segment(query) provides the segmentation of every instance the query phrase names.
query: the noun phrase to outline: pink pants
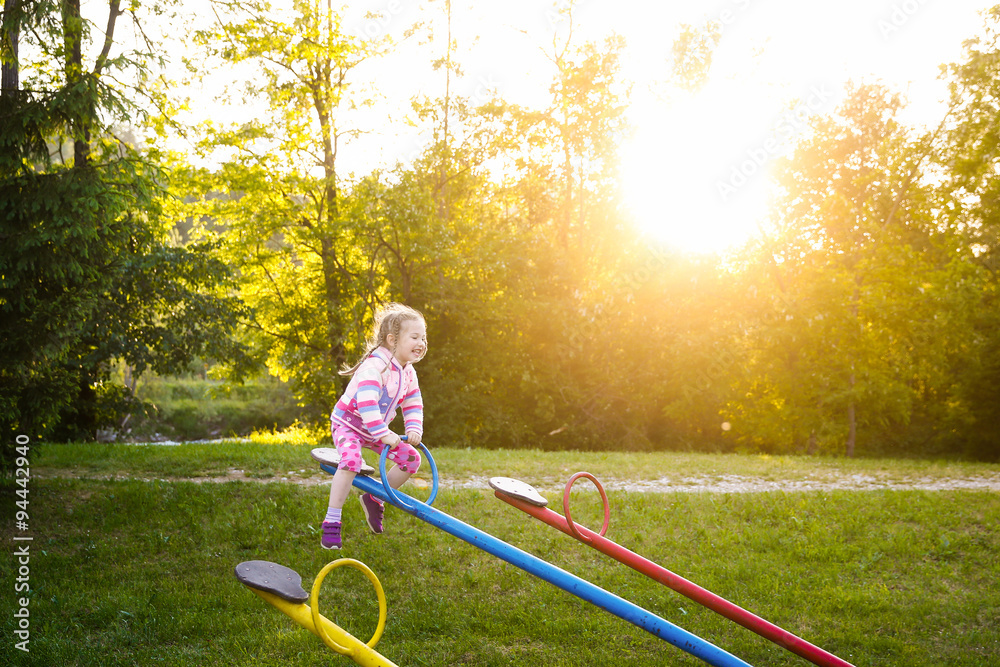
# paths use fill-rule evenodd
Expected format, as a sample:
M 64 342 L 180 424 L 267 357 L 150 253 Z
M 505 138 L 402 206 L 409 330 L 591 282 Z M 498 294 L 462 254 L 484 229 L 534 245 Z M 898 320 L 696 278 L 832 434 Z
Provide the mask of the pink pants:
M 332 431 L 333 441 L 341 459 L 337 469 L 345 469 L 358 474 L 361 470 L 362 458 L 362 447 L 367 448 L 380 455 L 386 446 L 381 441 L 368 441 L 356 431 L 346 426 L 335 426 Z M 403 472 L 412 474 L 418 470 L 421 463 L 421 457 L 418 450 L 404 441 L 390 451 L 387 456 Z

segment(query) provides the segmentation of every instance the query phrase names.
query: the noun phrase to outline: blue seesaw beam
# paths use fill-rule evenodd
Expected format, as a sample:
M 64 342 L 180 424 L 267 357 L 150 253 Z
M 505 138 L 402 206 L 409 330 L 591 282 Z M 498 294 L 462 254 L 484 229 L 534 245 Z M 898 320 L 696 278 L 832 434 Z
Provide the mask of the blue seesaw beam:
M 609 612 L 631 623 L 715 667 L 751 667 L 749 664 L 718 647 L 647 611 L 597 586 L 446 514 L 418 500 L 396 491 L 370 477 L 358 475 L 354 478 L 353 485 L 474 546 Z M 385 480 L 386 447 L 381 458 L 381 475 Z M 323 463 L 321 468 L 331 474 L 336 474 L 336 467 Z M 437 490 L 437 474 L 433 490 Z M 429 452 L 421 446 L 431 459 Z

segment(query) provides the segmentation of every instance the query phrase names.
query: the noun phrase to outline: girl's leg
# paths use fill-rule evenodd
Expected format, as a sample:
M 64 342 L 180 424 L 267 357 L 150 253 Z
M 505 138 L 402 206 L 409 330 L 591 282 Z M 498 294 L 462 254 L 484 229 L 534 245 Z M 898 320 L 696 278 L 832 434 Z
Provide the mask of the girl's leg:
M 361 453 L 363 445 L 358 434 L 347 427 L 338 426 L 333 429 L 333 441 L 341 458 L 338 469 L 333 478 L 329 499 L 329 508 L 334 509 L 342 508 L 351 489 L 354 478 L 361 469 L 363 461 Z
M 342 508 L 351 489 L 353 480 L 361 468 L 361 444 L 357 436 L 348 429 L 335 428 L 333 432 L 333 440 L 341 456 L 341 461 L 331 483 L 327 512 L 322 523 L 322 532 L 321 545 L 328 549 L 340 549 L 342 545 L 341 535 L 342 517 Z
M 387 471 L 386 478 L 391 488 L 397 489 L 408 480 L 420 465 L 420 456 L 416 449 L 405 443 L 402 443 L 389 452 L 388 457 L 395 465 Z M 383 532 L 384 503 L 370 494 L 366 493 L 359 498 L 369 527 L 373 533 L 378 534 Z M 380 455 L 385 446 L 381 443 L 368 443 L 365 447 L 368 447 Z
M 353 480 L 357 473 L 342 468 L 338 468 L 331 485 L 330 497 L 327 511 L 321 526 L 321 546 L 326 549 L 333 549 L 338 550 L 342 548 L 342 539 L 341 535 L 342 523 L 342 508 L 351 488 Z
M 418 450 L 407 442 L 403 442 L 387 455 L 396 465 L 388 471 L 387 476 L 390 485 L 393 489 L 397 489 L 410 478 L 410 476 L 418 470 L 421 464 L 421 456 Z
M 351 471 L 344 468 L 338 468 L 331 484 L 328 508 L 338 509 L 342 508 L 351 489 L 353 481 L 357 473 Z
M 413 473 L 406 471 L 404 471 L 397 465 L 387 472 L 387 477 L 390 487 L 395 490 L 400 488 L 410 477 Z
M 400 442 L 388 455 L 388 460 L 396 465 L 387 470 L 387 478 L 391 488 L 397 489 L 408 480 L 413 473 L 417 471 L 421 463 L 421 456 L 417 449 L 405 442 Z M 365 445 L 380 456 L 385 446 L 380 442 Z

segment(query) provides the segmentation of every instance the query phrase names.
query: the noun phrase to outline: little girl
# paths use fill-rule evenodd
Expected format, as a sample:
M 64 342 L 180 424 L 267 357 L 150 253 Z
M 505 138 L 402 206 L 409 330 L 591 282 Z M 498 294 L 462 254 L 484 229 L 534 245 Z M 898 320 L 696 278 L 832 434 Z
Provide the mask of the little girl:
M 331 415 L 332 437 L 341 459 L 331 485 L 328 510 L 323 522 L 321 544 L 325 549 L 341 549 L 342 508 L 351 488 L 354 477 L 361 470 L 363 446 L 380 454 L 386 446 L 392 448 L 387 457 L 396 464 L 386 475 L 390 486 L 396 490 L 420 467 L 421 459 L 417 446 L 421 442 L 423 427 L 422 401 L 413 364 L 421 359 L 427 351 L 426 325 L 422 315 L 417 311 L 401 304 L 389 303 L 376 312 L 373 336 L 368 342 L 367 352 L 355 366 L 340 373 L 353 376 L 344 394 L 337 403 Z M 366 492 L 360 499 L 369 528 L 376 534 L 382 533 L 383 502 Z M 403 411 L 406 442 L 388 428 L 400 405 Z

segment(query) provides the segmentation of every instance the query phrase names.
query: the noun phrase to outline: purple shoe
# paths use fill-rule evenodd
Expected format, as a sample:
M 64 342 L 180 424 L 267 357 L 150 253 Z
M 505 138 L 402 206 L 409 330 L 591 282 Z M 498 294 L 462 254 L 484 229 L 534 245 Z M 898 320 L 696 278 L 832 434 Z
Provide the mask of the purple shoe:
M 384 505 L 368 493 L 363 493 L 359 499 L 363 508 L 368 525 L 372 532 L 380 535 L 383 531 L 383 525 L 382 521 L 384 513 Z
M 339 550 L 342 548 L 341 533 L 341 522 L 323 522 L 322 529 L 321 546 L 326 549 Z

